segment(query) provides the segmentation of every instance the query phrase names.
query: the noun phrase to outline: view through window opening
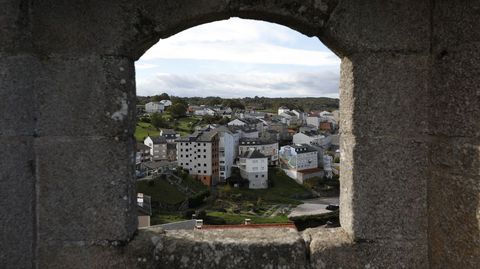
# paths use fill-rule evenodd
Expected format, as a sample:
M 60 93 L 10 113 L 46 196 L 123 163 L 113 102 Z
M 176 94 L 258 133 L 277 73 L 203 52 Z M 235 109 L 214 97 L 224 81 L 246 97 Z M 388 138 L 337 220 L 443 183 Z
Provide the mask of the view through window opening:
M 286 226 L 300 230 L 312 227 L 339 227 L 339 192 L 340 158 L 339 135 L 339 85 L 340 59 L 316 38 L 310 38 L 281 25 L 261 21 L 233 18 L 193 27 L 157 43 L 136 62 L 137 85 L 136 162 L 135 170 L 139 227 L 161 225 L 165 229 L 197 229 Z

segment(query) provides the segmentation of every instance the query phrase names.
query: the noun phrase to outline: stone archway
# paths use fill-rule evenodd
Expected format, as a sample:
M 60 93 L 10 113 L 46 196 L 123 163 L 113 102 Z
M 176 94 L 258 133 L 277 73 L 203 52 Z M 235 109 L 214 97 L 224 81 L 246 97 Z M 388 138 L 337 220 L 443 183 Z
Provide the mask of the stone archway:
M 0 193 L 4 203 L 0 208 L 1 223 L 0 268 L 95 268 L 118 267 L 132 268 L 189 266 L 185 259 L 195 259 L 210 268 L 261 266 L 301 268 L 306 267 L 397 267 L 420 268 L 440 266 L 472 268 L 479 264 L 480 250 L 478 242 L 478 143 L 480 107 L 478 103 L 478 68 L 470 59 L 478 59 L 478 32 L 467 33 L 465 29 L 478 29 L 478 16 L 469 3 L 453 5 L 440 1 L 296 0 L 236 0 L 48 1 L 7 0 L 1 3 L 0 76 L 0 149 L 11 154 L 0 158 Z M 326 231 L 313 230 L 300 234 L 285 233 L 279 238 L 281 231 L 255 232 L 240 245 L 238 234 L 226 232 L 209 234 L 189 233 L 163 234 L 150 231 L 136 232 L 134 190 L 132 178 L 135 82 L 134 61 L 157 40 L 198 24 L 228 18 L 233 16 L 269 21 L 285 25 L 311 36 L 317 36 L 342 58 L 341 86 L 342 140 L 341 218 L 342 229 Z M 446 220 L 442 202 L 446 198 L 461 208 L 448 207 L 455 217 Z M 459 162 L 447 162 L 450 151 L 458 155 Z M 456 230 L 453 240 L 457 245 L 450 247 L 452 229 Z M 452 187 L 447 191 L 441 182 L 448 182 Z M 462 220 L 465 224 L 458 228 L 456 220 Z M 266 256 L 250 255 L 266 252 Z M 447 132 L 450 125 L 457 127 Z

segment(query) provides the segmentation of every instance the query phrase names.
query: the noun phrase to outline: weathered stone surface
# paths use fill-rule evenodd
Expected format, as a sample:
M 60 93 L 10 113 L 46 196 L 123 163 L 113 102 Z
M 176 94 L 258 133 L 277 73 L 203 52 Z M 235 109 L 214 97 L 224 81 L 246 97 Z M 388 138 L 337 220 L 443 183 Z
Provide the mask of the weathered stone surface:
M 224 0 L 60 1 L 0 0 L 0 153 L 0 204 L 0 268 L 7 268 L 123 268 L 165 268 L 205 266 L 209 268 L 248 267 L 323 268 L 480 268 L 478 142 L 480 136 L 479 49 L 479 1 L 472 1 L 288 0 Z M 190 27 L 233 16 L 276 22 L 321 39 L 343 59 L 341 103 L 342 129 L 341 230 L 303 233 L 309 249 L 297 233 L 280 231 L 203 231 L 160 234 L 140 233 L 133 242 L 127 243 L 135 231 L 134 188 L 132 179 L 134 94 L 133 61 L 160 38 L 164 38 Z
M 44 70 L 36 82 L 35 98 L 38 104 L 38 112 L 37 132 L 39 136 L 113 136 L 124 139 L 132 136 L 134 131 L 135 95 L 135 83 L 133 62 L 125 58 L 117 57 L 92 56 L 83 58 L 52 58 L 43 62 Z
M 224 230 L 168 231 L 163 235 L 159 235 L 156 241 L 155 257 L 158 268 L 220 268 L 224 269 L 231 268 L 303 268 L 307 267 L 306 248 L 303 239 L 295 230 L 289 229 L 232 229 Z
M 425 241 L 409 240 L 388 240 L 368 241 L 354 242 L 340 229 L 312 229 L 305 232 L 309 238 L 310 254 L 310 267 L 313 268 L 402 268 L 428 268 L 427 247 Z
M 448 174 L 463 176 L 480 176 L 480 140 L 477 138 L 461 138 L 458 137 L 454 138 L 437 138 L 432 141 L 431 146 L 430 161 L 434 171 L 444 171 L 448 170 Z
M 328 21 L 321 34 L 323 41 L 334 51 L 338 51 L 338 55 L 350 55 L 357 52 L 368 51 L 384 51 L 393 52 L 397 51 L 412 52 L 423 52 L 427 53 L 430 47 L 430 16 L 431 10 L 430 1 L 422 0 L 392 1 L 351 0 L 349 1 L 339 1 L 338 5 L 330 16 Z
M 456 174 L 450 174 L 450 169 L 438 167 L 432 174 L 429 181 L 429 190 L 428 194 L 429 210 L 429 248 L 430 256 L 434 257 L 431 261 L 431 268 L 477 268 L 480 262 L 480 175 Z M 470 156 L 477 159 L 478 163 L 478 156 Z
M 13 56 L 0 58 L 0 99 L 2 102 L 0 105 L 0 136 L 12 136 L 19 135 L 26 136 L 34 134 L 35 114 L 34 98 L 33 94 L 34 88 L 34 81 L 33 77 L 34 73 L 39 71 L 38 62 L 35 58 L 27 55 Z
M 35 191 L 34 172 L 35 170 L 33 148 L 33 138 L 29 137 L 11 138 L 0 137 L 0 151 L 2 155 L 0 158 L 0 260 L 0 268 L 34 268 L 35 236 Z
M 474 44 L 467 46 L 463 46 L 461 51 L 453 51 L 445 50 L 436 54 L 434 59 L 432 97 L 433 102 L 431 120 L 432 130 L 432 134 L 450 137 L 462 137 L 466 136 L 480 138 L 480 89 L 478 86 L 480 82 L 480 44 Z
M 0 57 L 8 55 L 16 55 L 30 52 L 32 48 L 31 41 L 31 23 L 30 19 L 31 5 L 30 1 L 20 0 L 0 0 Z
M 468 43 L 476 43 L 480 41 L 480 20 L 478 19 L 480 15 L 480 3 L 478 0 L 470 1 L 460 0 L 462 1 L 436 0 L 433 9 L 432 27 L 433 33 L 432 47 L 435 51 L 439 52 L 443 50 L 462 50 L 461 46 Z
M 115 240 L 126 240 L 131 237 L 136 228 L 136 200 L 133 173 L 134 158 L 133 151 L 133 139 L 126 141 L 118 141 L 113 138 L 89 137 L 45 137 L 35 139 L 36 164 L 38 183 L 38 237 L 41 242 Z
M 342 115 L 340 125 L 342 134 L 353 134 L 357 136 L 396 136 L 400 137 L 409 136 L 419 136 L 428 132 L 429 116 L 428 112 L 430 100 L 428 84 L 430 77 L 429 71 L 430 61 L 429 56 L 412 54 L 405 55 L 392 53 L 371 53 L 369 54 L 356 54 L 343 59 L 342 64 L 340 93 L 341 97 L 341 109 Z
M 345 229 L 353 235 L 355 239 L 375 240 L 380 239 L 417 240 L 426 238 L 427 220 L 427 200 L 428 148 L 428 142 L 413 138 L 395 138 L 385 137 L 357 138 L 343 135 L 341 141 L 341 148 L 351 150 L 351 159 L 343 158 L 341 164 L 342 175 L 341 180 L 341 219 Z M 343 212 L 351 209 L 351 213 Z M 344 169 L 348 171 L 343 174 Z

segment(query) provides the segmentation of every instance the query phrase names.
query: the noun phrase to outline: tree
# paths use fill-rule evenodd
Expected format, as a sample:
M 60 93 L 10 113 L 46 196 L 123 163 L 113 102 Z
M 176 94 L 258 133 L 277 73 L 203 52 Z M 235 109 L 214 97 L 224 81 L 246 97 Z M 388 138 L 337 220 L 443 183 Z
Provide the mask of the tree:
M 186 112 L 188 107 L 184 104 L 180 103 L 175 103 L 177 104 L 173 104 L 169 109 L 170 112 L 173 118 L 179 118 L 184 117 L 186 116 Z
M 170 100 L 170 96 L 166 93 L 162 93 L 161 95 L 156 95 L 152 97 L 152 100 L 156 102 L 158 102 L 164 100 Z
M 162 115 L 158 113 L 153 113 L 151 117 L 151 122 L 154 127 L 158 129 L 163 128 L 168 128 L 168 122 L 164 119 Z

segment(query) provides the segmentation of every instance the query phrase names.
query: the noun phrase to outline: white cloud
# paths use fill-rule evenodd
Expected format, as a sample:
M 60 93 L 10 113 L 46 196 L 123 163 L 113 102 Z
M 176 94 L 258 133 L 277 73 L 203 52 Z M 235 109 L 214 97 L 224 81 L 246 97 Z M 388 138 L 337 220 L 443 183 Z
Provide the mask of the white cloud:
M 189 76 L 162 73 L 150 78 L 142 79 L 137 81 L 137 89 L 144 95 L 152 95 L 159 94 L 163 92 L 178 96 L 201 96 L 240 97 L 252 96 L 281 97 L 300 97 L 317 96 L 338 97 L 338 84 L 339 78 L 337 73 L 327 71 L 316 73 L 260 73 L 226 74 L 201 74 Z
M 293 42 L 299 33 L 279 25 L 249 20 L 231 19 L 227 22 L 223 21 L 206 24 L 182 32 L 159 42 L 143 55 L 140 61 L 149 61 L 157 59 L 181 59 L 214 60 L 243 63 L 266 64 L 280 64 L 313 66 L 330 65 L 339 65 L 340 60 L 336 56 L 332 57 L 333 53 L 317 50 L 298 49 L 286 47 L 283 43 Z

